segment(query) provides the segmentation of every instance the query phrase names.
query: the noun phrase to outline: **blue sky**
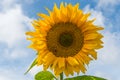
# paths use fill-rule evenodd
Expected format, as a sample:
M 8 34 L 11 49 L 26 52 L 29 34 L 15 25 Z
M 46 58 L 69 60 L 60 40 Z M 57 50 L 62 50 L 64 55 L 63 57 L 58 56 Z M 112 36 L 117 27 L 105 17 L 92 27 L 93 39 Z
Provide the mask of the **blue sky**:
M 73 5 L 77 3 L 80 3 L 80 8 L 85 12 L 83 13 L 90 12 L 91 12 L 91 15 L 89 19 L 96 18 L 96 21 L 93 23 L 100 26 L 102 26 L 106 29 L 103 29 L 105 30 L 100 32 L 104 35 L 103 42 L 104 40 L 104 48 L 99 50 L 98 51 L 98 58 L 96 61 L 92 61 L 88 67 L 87 66 L 87 70 L 86 74 L 89 75 L 94 75 L 106 78 L 109 80 L 120 80 L 120 75 L 119 77 L 120 71 L 120 62 L 119 64 L 120 58 L 119 59 L 120 53 L 120 44 L 119 46 L 120 40 L 120 0 L 20 0 L 0 0 L 0 80 L 33 80 L 34 74 L 43 69 L 40 67 L 35 66 L 27 75 L 24 75 L 24 73 L 35 57 L 37 53 L 33 50 L 26 47 L 30 44 L 30 41 L 27 41 L 26 38 L 25 32 L 33 29 L 31 25 L 31 21 L 38 18 L 36 14 L 39 12 L 48 14 L 44 7 L 49 7 L 52 11 L 52 8 L 55 2 L 59 6 L 61 2 L 72 3 Z

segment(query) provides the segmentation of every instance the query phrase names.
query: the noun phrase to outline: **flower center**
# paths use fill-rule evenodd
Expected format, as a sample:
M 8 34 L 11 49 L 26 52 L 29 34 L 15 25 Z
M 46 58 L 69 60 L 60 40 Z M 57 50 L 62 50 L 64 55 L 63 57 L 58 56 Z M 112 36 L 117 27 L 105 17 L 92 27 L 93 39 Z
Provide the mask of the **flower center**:
M 82 34 L 80 29 L 74 24 L 69 22 L 65 23 L 58 23 L 53 25 L 51 29 L 47 32 L 46 41 L 47 39 L 47 46 L 48 50 L 54 54 L 55 56 L 60 57 L 67 57 L 76 55 L 78 52 L 79 54 L 79 52 L 83 46 L 83 41 L 84 37 L 83 39 L 83 34 Z
M 59 42 L 62 46 L 67 47 L 71 46 L 73 42 L 73 37 L 71 33 L 67 32 L 60 34 L 59 41 Z

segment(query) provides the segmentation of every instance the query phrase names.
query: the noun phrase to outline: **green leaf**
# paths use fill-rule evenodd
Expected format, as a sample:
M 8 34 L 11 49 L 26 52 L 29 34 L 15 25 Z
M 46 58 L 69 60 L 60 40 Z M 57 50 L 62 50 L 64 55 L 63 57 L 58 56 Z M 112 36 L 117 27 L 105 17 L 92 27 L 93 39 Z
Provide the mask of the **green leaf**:
M 32 68 L 37 64 L 36 62 L 36 58 L 32 63 L 31 65 L 25 73 L 26 75 L 31 69 Z
M 83 75 L 84 76 L 79 76 L 71 78 L 67 78 L 63 80 L 108 80 L 100 77 L 93 76 Z
M 51 72 L 47 71 L 40 71 L 42 72 L 38 72 L 35 76 L 35 80 L 52 80 L 56 79 L 57 80 L 56 78 Z

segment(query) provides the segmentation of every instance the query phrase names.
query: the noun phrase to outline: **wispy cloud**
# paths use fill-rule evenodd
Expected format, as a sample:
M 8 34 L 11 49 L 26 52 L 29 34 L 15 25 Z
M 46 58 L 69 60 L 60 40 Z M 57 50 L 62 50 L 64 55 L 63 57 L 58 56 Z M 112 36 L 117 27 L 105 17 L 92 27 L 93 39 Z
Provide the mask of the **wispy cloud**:
M 29 53 L 25 50 L 20 48 L 15 48 L 12 50 L 6 49 L 5 48 L 3 57 L 9 60 L 10 59 L 14 60 L 15 59 L 19 59 L 27 57 Z
M 97 2 L 97 7 L 101 8 L 106 7 L 111 7 L 112 5 L 112 7 L 117 5 L 120 4 L 120 0 L 99 0 L 95 1 L 95 0 L 93 1 Z M 103 7 L 103 5 L 104 5 L 104 6 Z
M 31 80 L 26 77 L 26 76 L 24 76 L 24 71 L 23 70 L 28 66 L 25 67 L 25 65 L 23 66 L 23 64 L 25 64 L 25 60 L 27 58 L 28 54 L 31 54 L 29 53 L 29 50 L 26 50 L 27 48 L 26 47 L 28 42 L 26 41 L 26 36 L 25 36 L 25 33 L 27 29 L 29 29 L 28 26 L 32 26 L 30 24 L 31 23 L 31 19 L 30 18 L 24 15 L 22 8 L 21 8 L 21 4 L 17 4 L 15 0 L 3 0 L 0 2 L 0 7 L 2 7 L 2 8 L 0 8 L 0 56 L 2 57 L 0 58 L 0 66 L 2 66 L 0 67 L 0 80 Z M 20 71 L 19 71 L 19 67 L 22 67 L 23 66 L 23 68 L 20 69 Z M 20 65 L 18 67 L 15 66 Z M 5 67 L 9 67 L 9 69 Z M 3 48 L 2 46 L 4 46 Z M 27 62 L 28 60 L 26 60 Z M 30 57 L 30 56 L 29 56 Z M 26 65 L 27 65 L 27 64 Z M 23 72 L 22 72 L 23 71 Z
M 104 8 L 105 9 L 103 10 L 108 9 L 104 7 L 107 7 L 111 5 L 114 6 L 118 4 L 117 2 L 114 2 L 114 0 L 110 0 L 102 1 L 104 0 L 99 0 L 98 3 L 97 3 L 99 8 L 98 8 L 94 7 L 96 8 L 90 8 L 90 5 L 87 5 L 84 9 L 85 12 L 90 12 L 94 15 L 91 16 L 96 18 L 96 22 L 94 22 L 98 25 L 104 26 L 104 31 L 102 31 L 102 33 L 104 36 L 103 40 L 104 44 L 103 43 L 104 47 L 104 48 L 98 51 L 98 60 L 94 63 L 91 64 L 88 71 L 88 74 L 92 72 L 93 75 L 95 75 L 106 78 L 110 80 L 116 79 L 114 80 L 119 80 L 118 72 L 120 72 L 120 68 L 119 70 L 120 65 L 118 61 L 120 60 L 119 58 L 120 54 L 120 50 L 119 48 L 120 46 L 118 45 L 120 42 L 120 37 L 119 39 L 120 34 L 119 30 L 116 30 L 116 28 L 118 29 L 118 25 L 120 24 L 116 21 L 120 21 L 118 17 L 119 12 L 115 14 L 114 13 L 109 16 L 110 15 L 102 15 L 105 13 L 109 12 L 109 10 L 104 11 L 103 12 L 100 8 Z M 116 9 L 114 8 L 116 7 L 112 8 L 112 10 Z M 112 16 L 112 18 L 109 17 Z M 92 67 L 93 66 L 95 67 Z
M 8 44 L 8 46 L 12 46 L 16 44 L 18 40 L 19 41 L 20 41 L 25 38 L 25 29 L 27 24 L 29 24 L 30 19 L 27 17 L 23 15 L 21 8 L 19 5 L 14 6 L 16 7 L 6 10 L 8 11 L 2 12 L 0 14 L 0 23 L 1 21 L 0 25 L 1 31 L 0 32 L 0 36 L 3 38 L 0 38 L 0 42 L 4 42 Z
M 104 33 L 104 40 L 103 38 L 104 44 L 104 48 L 99 52 L 104 54 L 100 54 L 100 58 L 103 63 L 107 65 L 107 64 L 111 64 L 113 67 L 114 65 L 117 66 L 119 65 L 120 67 L 120 64 L 118 64 L 120 54 L 120 50 L 119 49 L 120 45 L 117 44 L 120 42 L 120 37 L 119 39 L 120 33 L 118 32 L 111 33 L 109 32 L 110 31 Z
M 25 75 L 20 73 L 20 71 L 13 69 L 8 68 L 10 69 L 6 68 L 8 69 L 5 68 L 1 68 L 3 69 L 0 69 L 0 80 L 32 80 L 34 79 L 27 76 L 25 76 Z
M 111 15 L 112 15 L 112 13 L 116 11 L 116 8 L 119 4 L 120 6 L 120 0 L 94 0 L 96 3 L 96 7 L 95 8 L 99 10 L 103 10 L 104 12 L 104 14 Z M 106 12 L 108 13 L 105 13 Z
M 93 8 L 91 10 L 90 5 L 86 5 L 83 10 L 84 10 L 85 13 L 89 13 L 90 11 L 91 15 L 89 18 L 90 19 L 96 19 L 94 23 L 95 25 L 102 26 L 104 27 L 105 25 L 104 24 L 105 18 L 102 12 Z

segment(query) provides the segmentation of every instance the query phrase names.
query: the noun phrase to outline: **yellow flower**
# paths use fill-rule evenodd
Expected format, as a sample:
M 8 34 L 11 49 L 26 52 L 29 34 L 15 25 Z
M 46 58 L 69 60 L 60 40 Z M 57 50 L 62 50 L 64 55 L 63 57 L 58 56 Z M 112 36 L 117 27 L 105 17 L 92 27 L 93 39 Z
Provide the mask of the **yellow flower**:
M 86 69 L 86 67 L 84 66 L 88 65 L 91 60 L 96 59 L 97 59 L 97 53 L 95 50 L 104 47 L 100 44 L 104 43 L 100 40 L 103 36 L 97 31 L 104 29 L 101 27 L 99 27 L 93 24 L 93 21 L 95 20 L 88 20 L 88 18 L 90 15 L 90 13 L 84 14 L 82 10 L 79 9 L 79 4 L 77 4 L 74 6 L 71 4 L 66 5 L 66 7 L 62 2 L 59 9 L 55 4 L 52 12 L 48 8 L 47 10 L 49 13 L 49 15 L 48 15 L 41 13 L 40 13 L 37 15 L 41 17 L 37 20 L 34 20 L 33 22 L 33 26 L 35 29 L 35 30 L 31 32 L 27 32 L 26 34 L 31 36 L 31 37 L 27 39 L 32 41 L 32 43 L 29 47 L 34 49 L 38 52 L 36 60 L 37 65 L 43 65 L 44 69 L 45 70 L 46 70 L 50 67 L 54 72 L 54 73 L 56 76 L 63 72 L 64 72 L 67 77 L 69 74 L 73 75 L 75 71 L 76 72 L 78 73 L 80 72 L 85 73 Z

